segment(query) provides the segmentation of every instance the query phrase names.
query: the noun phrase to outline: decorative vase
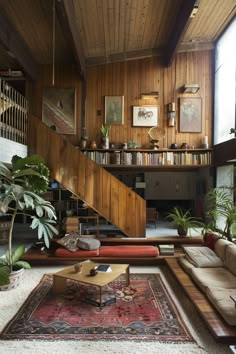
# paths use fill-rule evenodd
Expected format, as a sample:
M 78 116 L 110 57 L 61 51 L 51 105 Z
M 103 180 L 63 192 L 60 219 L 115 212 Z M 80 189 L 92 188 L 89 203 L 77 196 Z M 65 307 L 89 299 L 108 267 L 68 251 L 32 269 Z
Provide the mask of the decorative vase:
M 11 272 L 9 276 L 10 282 L 9 284 L 5 285 L 0 285 L 0 291 L 3 291 L 12 290 L 18 287 L 20 283 L 20 281 L 24 272 L 24 268 L 21 268 L 21 269 L 14 271 Z
M 182 149 L 188 149 L 189 147 L 190 146 L 186 143 L 182 143 L 181 148 Z
M 87 145 L 87 141 L 82 139 L 80 142 L 80 148 L 84 149 L 84 147 L 85 149 Z
M 103 136 L 102 141 L 102 148 L 105 149 L 109 149 L 109 137 L 107 136 Z
M 74 269 L 76 273 L 81 273 L 82 269 L 82 264 L 78 263 L 74 265 Z
M 92 141 L 90 146 L 92 149 L 96 149 L 97 147 L 97 145 L 95 141 Z

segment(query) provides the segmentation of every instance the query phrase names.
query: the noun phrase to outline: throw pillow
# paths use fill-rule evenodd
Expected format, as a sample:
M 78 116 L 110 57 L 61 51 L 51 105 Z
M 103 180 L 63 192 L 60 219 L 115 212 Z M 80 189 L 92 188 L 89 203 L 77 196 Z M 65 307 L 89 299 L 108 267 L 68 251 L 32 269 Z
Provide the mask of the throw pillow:
M 67 234 L 62 238 L 58 240 L 57 239 L 57 243 L 61 245 L 68 250 L 72 252 L 74 252 L 78 250 L 79 248 L 77 244 L 79 236 L 79 234 L 78 233 L 70 232 L 72 233 Z
M 206 232 L 203 237 L 204 245 L 205 246 L 213 250 L 214 251 L 216 241 L 220 238 L 218 236 L 210 232 Z
M 220 258 L 216 255 L 214 251 L 207 247 L 199 246 L 201 247 L 184 247 L 184 251 L 189 262 L 193 264 L 195 267 L 202 268 L 208 268 L 223 267 L 223 263 Z
M 80 249 L 89 250 L 95 250 L 99 248 L 101 244 L 99 240 L 92 238 L 90 238 L 82 237 L 78 239 L 77 245 Z

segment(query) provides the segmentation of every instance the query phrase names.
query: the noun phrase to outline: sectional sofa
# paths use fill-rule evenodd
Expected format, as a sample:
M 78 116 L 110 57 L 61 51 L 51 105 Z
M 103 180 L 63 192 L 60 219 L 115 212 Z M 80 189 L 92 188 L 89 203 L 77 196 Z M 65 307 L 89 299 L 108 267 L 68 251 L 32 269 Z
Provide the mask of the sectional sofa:
M 205 234 L 205 245 L 200 247 L 184 247 L 184 255 L 179 258 L 179 263 L 190 276 L 191 278 L 201 289 L 226 322 L 228 325 L 236 326 L 236 305 L 233 299 L 236 294 L 236 244 L 211 234 Z

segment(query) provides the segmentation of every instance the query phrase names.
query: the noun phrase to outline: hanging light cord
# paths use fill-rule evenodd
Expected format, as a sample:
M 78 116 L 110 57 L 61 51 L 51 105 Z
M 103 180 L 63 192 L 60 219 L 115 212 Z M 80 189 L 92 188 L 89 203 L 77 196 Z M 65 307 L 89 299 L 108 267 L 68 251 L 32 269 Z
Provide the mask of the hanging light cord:
M 52 40 L 52 58 L 53 62 L 52 69 L 52 86 L 54 86 L 55 80 L 55 0 L 53 0 L 53 23 Z

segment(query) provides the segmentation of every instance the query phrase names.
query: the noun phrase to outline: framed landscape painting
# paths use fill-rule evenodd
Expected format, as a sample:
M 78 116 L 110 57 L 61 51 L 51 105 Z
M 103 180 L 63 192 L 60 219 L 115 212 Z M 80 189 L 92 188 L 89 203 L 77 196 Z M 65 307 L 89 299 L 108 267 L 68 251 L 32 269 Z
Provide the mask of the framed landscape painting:
M 76 115 L 75 106 L 76 108 L 75 99 L 75 89 L 66 89 L 48 88 L 43 89 L 43 100 L 42 117 L 42 121 L 47 125 L 59 133 L 64 134 L 76 134 Z
M 105 96 L 105 123 L 109 125 L 113 124 L 120 125 L 124 124 L 124 96 Z
M 133 126 L 147 127 L 150 126 L 157 126 L 158 122 L 158 107 L 156 106 L 133 106 Z
M 179 128 L 180 132 L 201 132 L 202 130 L 202 104 L 201 99 L 202 98 L 198 97 L 189 98 L 180 98 L 180 121 Z

